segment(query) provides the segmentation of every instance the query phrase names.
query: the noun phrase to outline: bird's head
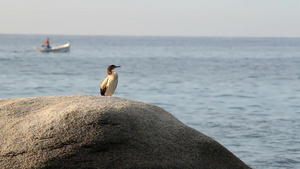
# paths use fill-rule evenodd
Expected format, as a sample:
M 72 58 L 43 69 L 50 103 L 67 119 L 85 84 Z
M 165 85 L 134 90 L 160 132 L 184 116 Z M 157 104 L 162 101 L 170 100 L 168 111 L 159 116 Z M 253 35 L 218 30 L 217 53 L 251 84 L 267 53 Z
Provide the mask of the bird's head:
M 113 73 L 112 72 L 112 69 L 113 71 L 116 67 L 117 68 L 122 66 L 111 65 L 109 67 L 108 65 L 107 72 L 109 74 Z
M 108 69 L 113 70 L 116 68 L 120 67 L 122 66 L 110 65 L 108 68 Z

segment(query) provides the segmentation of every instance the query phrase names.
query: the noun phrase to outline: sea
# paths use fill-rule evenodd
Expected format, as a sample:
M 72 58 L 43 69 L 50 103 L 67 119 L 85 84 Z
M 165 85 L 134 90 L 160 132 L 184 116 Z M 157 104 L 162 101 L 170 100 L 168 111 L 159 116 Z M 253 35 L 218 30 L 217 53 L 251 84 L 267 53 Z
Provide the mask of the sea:
M 219 142 L 252 168 L 267 169 L 281 168 L 300 169 L 300 38 L 218 37 L 184 37 L 142 36 L 82 36 L 60 35 L 14 35 L 0 34 L 0 99 L 5 98 L 28 97 L 54 95 L 99 95 L 99 87 L 101 82 L 107 74 L 106 69 L 111 63 L 122 67 L 115 70 L 119 73 L 119 82 L 114 96 L 152 104 L 163 108 L 185 124 L 205 134 Z M 63 44 L 70 40 L 71 46 L 70 51 L 65 53 L 44 53 L 34 50 L 35 46 L 39 47 L 49 37 L 51 46 Z

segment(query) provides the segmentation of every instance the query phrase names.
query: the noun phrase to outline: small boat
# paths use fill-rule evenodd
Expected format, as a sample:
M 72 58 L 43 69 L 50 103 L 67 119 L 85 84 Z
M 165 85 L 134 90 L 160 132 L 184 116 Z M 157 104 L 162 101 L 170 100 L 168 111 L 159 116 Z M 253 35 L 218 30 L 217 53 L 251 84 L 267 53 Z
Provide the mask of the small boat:
M 35 50 L 39 50 L 41 52 L 68 52 L 70 49 L 70 42 L 67 43 L 62 45 L 57 46 L 53 46 L 49 48 L 41 48 L 35 47 Z

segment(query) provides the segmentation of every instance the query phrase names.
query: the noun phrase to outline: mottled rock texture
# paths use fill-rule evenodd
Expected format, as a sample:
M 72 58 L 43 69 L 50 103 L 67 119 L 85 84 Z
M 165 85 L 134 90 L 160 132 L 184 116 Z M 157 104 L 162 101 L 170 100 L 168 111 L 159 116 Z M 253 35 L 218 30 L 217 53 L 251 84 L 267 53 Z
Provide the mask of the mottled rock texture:
M 23 98 L 0 99 L 0 168 L 63 168 L 84 169 L 127 168 L 164 168 L 169 169 L 176 168 L 181 169 L 185 168 L 202 169 L 239 169 L 250 168 L 220 144 L 209 137 L 185 125 L 163 109 L 152 105 L 122 98 L 87 95 L 73 95 L 71 96 L 51 96 Z

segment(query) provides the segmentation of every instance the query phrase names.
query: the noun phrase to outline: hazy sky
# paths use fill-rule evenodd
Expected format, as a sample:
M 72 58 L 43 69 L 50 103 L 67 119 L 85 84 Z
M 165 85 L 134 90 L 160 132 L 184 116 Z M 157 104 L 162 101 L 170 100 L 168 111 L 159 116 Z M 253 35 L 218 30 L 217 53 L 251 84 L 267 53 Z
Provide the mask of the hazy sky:
M 150 36 L 154 35 L 163 36 L 240 36 L 281 37 L 300 37 L 300 0 L 0 0 L 0 33 L 19 34 L 60 34 L 83 35 L 145 35 Z

